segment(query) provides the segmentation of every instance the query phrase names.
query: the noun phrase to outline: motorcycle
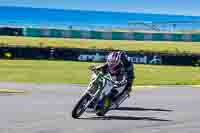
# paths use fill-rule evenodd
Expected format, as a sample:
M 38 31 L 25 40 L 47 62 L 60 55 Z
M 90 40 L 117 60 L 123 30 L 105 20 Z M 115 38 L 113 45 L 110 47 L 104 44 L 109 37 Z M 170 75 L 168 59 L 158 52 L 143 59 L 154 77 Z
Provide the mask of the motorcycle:
M 120 83 L 113 80 L 111 75 L 109 73 L 105 74 L 97 70 L 92 70 L 93 72 L 93 74 L 90 82 L 86 90 L 82 95 L 80 99 L 76 104 L 72 111 L 72 117 L 74 118 L 78 118 L 85 112 L 91 112 L 91 110 L 91 108 L 93 113 L 96 113 L 97 116 L 104 116 L 108 111 L 116 108 L 124 101 L 128 98 L 128 93 L 127 91 L 123 91 L 126 85 L 127 81 L 128 80 L 124 80 L 120 82 Z M 107 101 L 110 100 L 109 102 Z M 90 111 L 87 110 L 89 110 L 90 108 Z

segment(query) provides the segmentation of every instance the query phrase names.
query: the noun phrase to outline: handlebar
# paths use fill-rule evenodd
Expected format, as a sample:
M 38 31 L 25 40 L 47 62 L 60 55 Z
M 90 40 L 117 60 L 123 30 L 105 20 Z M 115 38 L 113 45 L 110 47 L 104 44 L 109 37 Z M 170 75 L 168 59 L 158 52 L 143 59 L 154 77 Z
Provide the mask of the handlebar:
M 109 73 L 109 78 L 108 76 L 104 76 L 106 75 L 102 73 L 96 69 L 89 69 L 92 71 L 97 75 L 99 75 L 106 79 L 110 81 L 115 85 L 120 86 L 125 85 L 127 82 L 127 80 L 123 80 L 119 82 L 117 81 L 113 81 L 110 74 Z

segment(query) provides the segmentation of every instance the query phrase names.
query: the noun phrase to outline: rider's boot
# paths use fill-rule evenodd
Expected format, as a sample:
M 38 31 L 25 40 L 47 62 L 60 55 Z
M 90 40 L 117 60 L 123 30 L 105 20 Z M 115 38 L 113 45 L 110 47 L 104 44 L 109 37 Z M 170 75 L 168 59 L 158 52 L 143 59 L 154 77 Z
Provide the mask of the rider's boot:
M 104 103 L 104 108 L 106 108 L 106 109 L 110 107 L 111 103 L 111 97 L 109 96 L 105 98 Z
M 96 115 L 100 116 L 104 116 L 108 110 L 111 104 L 111 98 L 109 96 L 105 96 L 107 97 L 104 97 L 104 99 L 100 100 L 97 107 L 96 108 Z

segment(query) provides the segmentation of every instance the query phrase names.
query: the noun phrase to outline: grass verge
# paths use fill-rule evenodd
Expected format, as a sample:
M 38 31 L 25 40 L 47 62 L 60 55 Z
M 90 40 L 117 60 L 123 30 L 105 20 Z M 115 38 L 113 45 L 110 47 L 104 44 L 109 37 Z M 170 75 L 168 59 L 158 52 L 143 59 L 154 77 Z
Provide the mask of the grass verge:
M 6 94 L 8 93 L 11 94 L 9 93 L 16 94 L 26 93 L 26 92 L 22 90 L 10 89 L 0 89 L 0 94 L 5 94 L 6 92 Z
M 91 72 L 87 68 L 91 63 L 82 62 L 62 61 L 44 61 L 22 60 L 0 60 L 0 81 L 24 82 L 33 83 L 61 83 L 84 84 L 88 84 Z M 192 67 L 174 66 L 142 65 L 135 65 L 136 75 L 136 85 L 193 85 L 200 85 L 200 67 Z
M 0 36 L 0 44 L 3 45 L 11 45 L 24 46 L 45 47 L 49 46 L 56 47 L 77 48 L 86 48 L 93 49 L 91 48 L 102 49 L 117 49 L 129 51 L 144 51 L 155 52 L 174 53 L 193 53 L 200 54 L 200 46 L 199 42 L 180 42 L 160 41 L 142 41 L 114 40 L 104 40 L 84 39 L 74 39 L 54 38 L 49 38 L 29 37 L 24 37 L 4 36 Z

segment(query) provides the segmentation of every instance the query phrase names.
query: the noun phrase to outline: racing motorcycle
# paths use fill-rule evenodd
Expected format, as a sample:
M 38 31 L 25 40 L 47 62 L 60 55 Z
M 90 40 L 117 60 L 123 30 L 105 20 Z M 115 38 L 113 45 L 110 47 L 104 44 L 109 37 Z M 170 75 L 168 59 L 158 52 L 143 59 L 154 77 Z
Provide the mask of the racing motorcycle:
M 108 111 L 116 108 L 124 101 L 128 98 L 128 93 L 127 91 L 123 91 L 127 82 L 127 80 L 123 80 L 119 82 L 114 81 L 109 73 L 105 74 L 103 72 L 96 70 L 92 70 L 93 72 L 91 80 L 86 90 L 82 95 L 78 102 L 76 104 L 72 111 L 72 117 L 74 118 L 78 118 L 85 112 L 90 112 L 96 113 L 97 116 L 104 116 Z

